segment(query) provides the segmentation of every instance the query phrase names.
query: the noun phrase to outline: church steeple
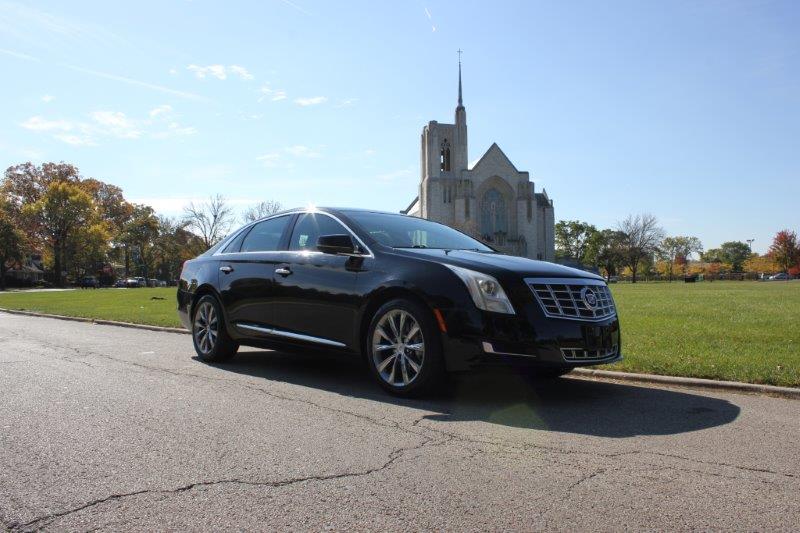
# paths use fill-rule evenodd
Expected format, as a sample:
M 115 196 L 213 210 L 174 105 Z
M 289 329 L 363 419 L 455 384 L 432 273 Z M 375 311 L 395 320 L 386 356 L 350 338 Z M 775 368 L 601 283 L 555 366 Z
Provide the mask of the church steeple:
M 462 88 L 461 69 L 461 57 L 462 51 L 460 48 L 458 51 L 459 58 L 458 63 L 458 107 L 463 108 Z

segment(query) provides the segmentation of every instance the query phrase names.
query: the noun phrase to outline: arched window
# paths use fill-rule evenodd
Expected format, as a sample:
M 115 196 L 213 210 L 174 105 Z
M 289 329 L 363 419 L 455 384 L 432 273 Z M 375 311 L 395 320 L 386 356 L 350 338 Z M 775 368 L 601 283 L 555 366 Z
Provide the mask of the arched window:
M 450 145 L 446 138 L 441 144 L 440 153 L 440 171 L 451 171 L 451 164 Z
M 508 231 L 508 213 L 505 198 L 498 189 L 491 187 L 484 194 L 481 200 L 480 212 L 480 232 L 483 238 L 490 242 L 494 242 L 503 241 Z

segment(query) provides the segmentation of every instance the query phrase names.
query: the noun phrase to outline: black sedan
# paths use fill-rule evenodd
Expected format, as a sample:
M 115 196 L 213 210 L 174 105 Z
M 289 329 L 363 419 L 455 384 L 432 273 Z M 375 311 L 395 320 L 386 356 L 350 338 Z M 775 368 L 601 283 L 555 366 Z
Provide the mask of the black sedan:
M 184 325 L 191 330 L 196 354 L 206 362 L 222 362 L 233 357 L 241 345 L 287 350 L 322 348 L 363 356 L 378 383 L 393 394 L 415 394 L 434 385 L 444 371 L 459 371 L 496 363 L 519 365 L 540 376 L 559 376 L 578 366 L 613 362 L 621 359 L 619 322 L 611 293 L 602 278 L 587 272 L 550 263 L 500 254 L 481 242 L 447 226 L 415 217 L 366 210 L 315 208 L 286 211 L 244 226 L 202 255 L 184 264 L 177 294 L 179 315 Z

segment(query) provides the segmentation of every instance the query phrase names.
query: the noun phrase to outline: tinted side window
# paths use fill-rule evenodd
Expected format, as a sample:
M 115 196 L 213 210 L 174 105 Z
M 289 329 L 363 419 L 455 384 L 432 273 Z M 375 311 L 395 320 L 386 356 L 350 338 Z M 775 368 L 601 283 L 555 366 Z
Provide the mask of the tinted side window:
M 320 235 L 334 235 L 349 234 L 348 230 L 341 224 L 332 218 L 325 215 L 308 213 L 300 216 L 293 230 L 289 246 L 289 250 L 316 250 L 317 240 Z
M 241 249 L 242 252 L 267 251 L 273 251 L 277 250 L 280 243 L 281 237 L 290 219 L 290 216 L 283 216 L 259 222 L 252 228 L 243 241 Z
M 242 231 L 223 249 L 222 253 L 234 253 L 239 252 L 243 240 L 250 230 L 249 228 L 243 231 Z

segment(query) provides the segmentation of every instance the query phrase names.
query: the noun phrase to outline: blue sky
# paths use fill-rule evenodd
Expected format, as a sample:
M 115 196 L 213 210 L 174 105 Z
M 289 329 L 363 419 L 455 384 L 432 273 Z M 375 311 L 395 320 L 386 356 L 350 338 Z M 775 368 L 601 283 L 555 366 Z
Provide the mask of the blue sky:
M 452 122 L 457 88 L 457 48 L 464 49 L 464 99 L 468 117 L 471 161 L 496 141 L 516 165 L 554 198 L 556 219 L 581 219 L 608 228 L 631 212 L 653 212 L 670 234 L 697 235 L 708 249 L 728 240 L 755 238 L 754 249 L 764 252 L 777 229 L 800 229 L 800 10 L 798 2 L 469 2 L 412 0 L 407 2 L 276 0 L 253 2 L 170 1 L 148 2 L 0 2 L 0 163 L 4 167 L 24 161 L 64 160 L 78 165 L 83 174 L 120 185 L 130 199 L 149 203 L 165 214 L 179 214 L 184 203 L 221 192 L 240 209 L 261 199 L 278 200 L 288 207 L 310 203 L 402 210 L 416 194 L 419 176 L 419 133 L 428 120 Z

